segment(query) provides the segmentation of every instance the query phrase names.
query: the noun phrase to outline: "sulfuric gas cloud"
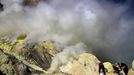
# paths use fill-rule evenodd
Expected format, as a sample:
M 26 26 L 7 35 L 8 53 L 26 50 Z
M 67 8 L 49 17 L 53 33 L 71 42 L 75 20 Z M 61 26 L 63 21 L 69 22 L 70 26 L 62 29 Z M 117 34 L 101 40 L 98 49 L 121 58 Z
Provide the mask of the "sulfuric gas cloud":
M 34 43 L 43 40 L 52 40 L 56 42 L 60 45 L 73 45 L 80 42 L 84 43 L 88 48 L 87 51 L 92 53 L 96 55 L 99 59 L 105 61 L 120 62 L 124 62 L 128 64 L 131 63 L 132 59 L 134 59 L 134 25 L 133 14 L 132 16 L 133 11 L 132 0 L 58 0 L 40 1 L 37 6 L 32 7 L 28 6 L 23 6 L 22 4 L 23 0 L 1 0 L 1 3 L 4 4 L 4 11 L 0 11 L 0 36 L 9 40 L 14 41 L 15 37 L 23 33 L 28 33 L 28 35 L 25 41 L 28 42 Z

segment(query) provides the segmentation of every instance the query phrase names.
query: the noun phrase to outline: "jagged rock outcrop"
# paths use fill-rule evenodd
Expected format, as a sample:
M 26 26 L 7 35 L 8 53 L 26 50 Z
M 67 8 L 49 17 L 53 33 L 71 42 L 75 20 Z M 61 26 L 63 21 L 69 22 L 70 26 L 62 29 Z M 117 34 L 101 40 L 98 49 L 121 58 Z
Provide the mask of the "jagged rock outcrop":
M 46 71 L 50 66 L 52 59 L 52 58 L 57 52 L 57 51 L 54 46 L 53 44 L 54 42 L 48 40 L 40 42 L 41 43 L 32 44 L 34 45 L 29 44 L 23 45 L 24 44 L 24 40 L 26 37 L 26 35 L 22 35 L 18 37 L 14 43 L 8 42 L 10 41 L 6 41 L 6 39 L 0 39 L 0 52 L 1 50 L 0 55 L 1 53 L 0 58 L 1 58 L 0 65 L 0 71 L 1 71 L 6 74 L 9 75 L 25 75 L 25 72 L 28 75 L 28 73 L 38 73 L 36 72 L 41 73 L 46 73 L 45 69 Z
M 100 61 L 93 55 L 89 53 L 85 53 L 78 55 L 78 59 L 73 59 L 69 61 L 65 64 L 61 65 L 57 70 L 56 74 L 54 73 L 47 73 L 47 71 L 45 70 L 49 69 L 52 61 L 52 59 L 58 52 L 55 47 L 54 44 L 54 42 L 50 40 L 42 41 L 38 43 L 32 44 L 28 43 L 26 44 L 25 45 L 24 40 L 27 36 L 24 34 L 19 36 L 18 36 L 15 42 L 13 43 L 10 42 L 5 40 L 6 39 L 0 39 L 0 59 L 1 57 L 0 66 L 0 72 L 1 70 L 4 74 L 11 75 L 38 75 L 42 74 L 51 75 L 63 75 L 67 74 L 74 75 L 98 75 L 98 64 Z

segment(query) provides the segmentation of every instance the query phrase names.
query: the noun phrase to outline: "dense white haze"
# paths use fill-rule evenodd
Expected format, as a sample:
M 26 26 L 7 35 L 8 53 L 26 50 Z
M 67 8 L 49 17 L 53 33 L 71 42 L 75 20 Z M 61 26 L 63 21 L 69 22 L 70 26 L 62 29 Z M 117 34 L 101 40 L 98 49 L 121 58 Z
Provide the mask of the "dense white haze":
M 129 21 L 125 18 L 126 16 L 124 14 L 127 9 L 127 5 L 123 5 L 107 3 L 100 3 L 95 0 L 51 0 L 47 2 L 41 2 L 35 7 L 22 6 L 22 1 L 20 0 L 1 0 L 1 1 L 4 5 L 4 11 L 0 13 L 0 36 L 12 40 L 18 35 L 22 33 L 29 33 L 28 37 L 26 38 L 26 42 L 35 42 L 47 39 L 50 39 L 55 41 L 60 44 L 67 45 L 73 45 L 79 42 L 83 42 L 87 47 L 89 47 L 88 51 L 92 50 L 93 55 L 94 54 L 101 59 L 108 61 L 108 60 L 121 62 L 130 63 L 131 61 L 134 57 L 134 46 L 133 48 L 134 42 L 132 33 L 133 27 L 133 20 Z

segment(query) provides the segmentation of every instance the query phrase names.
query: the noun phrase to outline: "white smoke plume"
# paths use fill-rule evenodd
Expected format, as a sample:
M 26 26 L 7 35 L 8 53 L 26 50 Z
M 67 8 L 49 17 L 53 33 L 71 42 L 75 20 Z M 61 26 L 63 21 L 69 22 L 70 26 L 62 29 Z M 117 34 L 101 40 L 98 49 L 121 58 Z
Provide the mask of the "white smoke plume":
M 48 72 L 52 73 L 56 71 L 58 70 L 56 69 L 60 69 L 58 68 L 68 63 L 68 61 L 73 61 L 74 59 L 78 59 L 78 58 L 81 53 L 85 53 L 85 49 L 84 48 L 83 49 L 84 45 L 83 43 L 79 43 L 73 46 L 69 46 L 64 48 L 62 52 L 59 53 L 53 58 L 51 66 L 48 71 Z
M 69 45 L 75 44 L 79 42 L 82 42 L 94 51 L 91 51 L 99 57 L 99 58 L 114 61 L 130 63 L 134 56 L 133 55 L 134 51 L 131 49 L 134 49 L 133 44 L 134 46 L 133 34 L 132 32 L 134 27 L 133 26 L 133 20 L 130 20 L 126 19 L 127 15 L 125 14 L 128 9 L 128 7 L 125 3 L 123 4 L 115 4 L 103 1 L 105 2 L 100 2 L 97 0 L 49 0 L 49 2 L 42 1 L 35 7 L 22 6 L 22 0 L 1 0 L 1 1 L 4 5 L 4 11 L 0 12 L 0 36 L 3 37 L 3 36 L 9 39 L 13 39 L 18 35 L 23 33 L 27 33 L 29 34 L 27 38 L 26 37 L 26 41 L 35 42 L 46 39 L 50 39 L 56 41 L 57 43 Z

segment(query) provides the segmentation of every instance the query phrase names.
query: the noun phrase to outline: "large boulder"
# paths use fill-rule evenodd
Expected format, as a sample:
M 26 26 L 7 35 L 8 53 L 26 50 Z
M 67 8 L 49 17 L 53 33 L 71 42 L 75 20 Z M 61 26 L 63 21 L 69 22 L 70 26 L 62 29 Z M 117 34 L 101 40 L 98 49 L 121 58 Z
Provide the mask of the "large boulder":
M 78 60 L 75 60 L 71 62 L 67 62 L 69 63 L 64 66 L 60 67 L 61 72 L 65 74 L 76 75 L 99 75 L 98 68 L 98 64 L 101 62 L 93 55 L 88 53 L 84 53 L 80 55 L 79 56 Z

